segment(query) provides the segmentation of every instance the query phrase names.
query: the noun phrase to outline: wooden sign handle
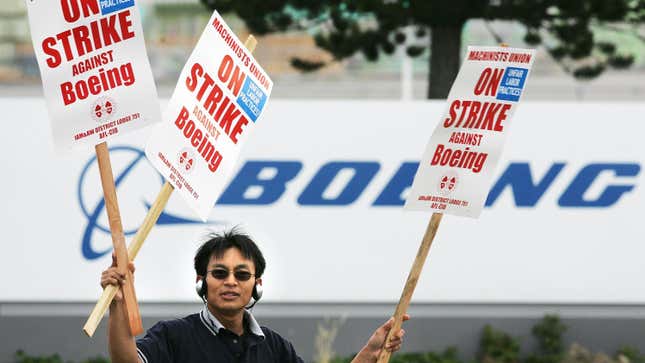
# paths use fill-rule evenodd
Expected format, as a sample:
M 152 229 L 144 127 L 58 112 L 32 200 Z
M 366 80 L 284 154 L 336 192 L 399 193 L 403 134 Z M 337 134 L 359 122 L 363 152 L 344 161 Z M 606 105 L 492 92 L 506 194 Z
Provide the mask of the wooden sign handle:
M 122 287 L 131 335 L 137 335 L 143 333 L 143 328 L 137 302 L 133 281 L 131 274 L 128 270 L 128 256 L 125 243 L 125 238 L 123 230 L 110 159 L 107 143 L 103 142 L 95 146 L 101 181 L 112 240 L 117 262 L 117 270 L 126 277 L 125 283 Z
M 134 261 L 139 251 L 153 226 L 155 225 L 168 200 L 174 189 L 170 182 L 165 182 L 155 201 L 148 212 L 141 226 L 132 241 L 127 251 L 130 261 Z M 107 311 L 117 291 L 117 287 L 111 285 L 107 285 L 87 320 L 82 330 L 90 337 L 92 337 L 101 320 Z M 243 45 L 252 53 L 257 45 L 257 40 L 253 35 L 249 35 Z M 130 274 L 126 280 L 132 281 Z M 107 146 L 104 151 L 107 153 Z M 112 170 L 110 166 L 110 176 Z
M 415 288 L 430 249 L 433 240 L 439 227 L 443 214 L 439 213 L 433 213 L 426 230 L 422 241 L 413 264 L 398 304 L 395 310 L 394 317 L 394 321 L 390 330 L 385 340 L 384 345 L 391 340 L 393 334 L 400 330 L 403 316 L 406 312 L 411 300 Z M 388 352 L 383 348 L 376 363 L 388 363 L 392 353 Z
M 131 262 L 133 262 L 152 228 L 155 224 L 168 201 L 174 189 L 170 183 L 166 182 L 163 186 L 156 199 L 147 214 L 141 226 L 129 246 L 127 253 Z M 117 291 L 117 287 L 112 285 L 107 285 L 87 320 L 82 330 L 90 337 L 92 337 L 98 325 L 108 309 Z

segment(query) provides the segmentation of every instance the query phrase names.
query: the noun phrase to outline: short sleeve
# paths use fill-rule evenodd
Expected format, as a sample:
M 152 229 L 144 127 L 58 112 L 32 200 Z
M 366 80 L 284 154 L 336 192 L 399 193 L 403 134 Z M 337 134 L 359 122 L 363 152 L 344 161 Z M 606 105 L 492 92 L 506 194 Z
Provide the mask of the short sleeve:
M 159 322 L 147 331 L 145 336 L 136 341 L 137 351 L 139 358 L 142 363 L 172 363 L 172 350 L 169 343 L 168 334 L 168 328 L 164 322 Z
M 304 363 L 304 362 L 297 354 L 293 346 L 290 342 L 285 339 L 283 339 L 283 350 L 281 356 L 281 362 L 296 363 Z
M 281 336 L 276 332 L 266 327 L 262 327 L 262 329 L 265 334 L 265 338 L 269 348 L 272 352 L 275 357 L 277 357 L 279 363 L 305 363 L 297 354 L 292 344 L 287 340 Z

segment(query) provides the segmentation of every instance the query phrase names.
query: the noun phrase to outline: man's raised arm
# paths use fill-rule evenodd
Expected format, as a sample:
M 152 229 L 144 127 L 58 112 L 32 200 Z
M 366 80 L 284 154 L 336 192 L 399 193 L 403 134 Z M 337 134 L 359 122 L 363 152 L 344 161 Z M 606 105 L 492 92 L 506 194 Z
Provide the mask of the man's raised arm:
M 401 348 L 402 342 L 402 338 L 405 333 L 406 332 L 402 329 L 395 333 L 392 340 L 386 344 L 385 340 L 391 328 L 395 318 L 390 318 L 388 321 L 378 328 L 375 331 L 369 339 L 367 343 L 355 357 L 351 363 L 373 363 L 377 361 L 382 349 L 384 349 L 389 352 L 396 352 Z M 403 317 L 403 321 L 408 320 L 410 315 L 406 314 Z
M 110 306 L 109 313 L 108 336 L 108 344 L 111 361 L 115 363 L 138 363 L 139 361 L 134 338 L 130 332 L 125 305 L 121 289 L 119 289 L 116 294 Z M 103 272 L 101 278 L 101 287 L 104 288 L 108 285 L 121 286 L 125 280 L 125 276 L 117 272 L 116 265 L 116 260 L 114 254 L 112 257 L 112 266 Z M 131 261 L 127 267 L 134 273 L 134 266 Z

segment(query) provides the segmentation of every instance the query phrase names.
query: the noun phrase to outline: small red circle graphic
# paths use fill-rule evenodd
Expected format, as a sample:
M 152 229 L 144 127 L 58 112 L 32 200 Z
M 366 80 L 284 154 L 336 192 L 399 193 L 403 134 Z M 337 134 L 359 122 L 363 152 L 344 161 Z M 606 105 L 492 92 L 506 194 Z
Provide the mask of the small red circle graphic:
M 116 103 L 111 97 L 104 96 L 97 99 L 91 106 L 91 117 L 97 122 L 103 123 L 109 120 L 116 112 Z
M 440 194 L 445 196 L 450 194 L 455 191 L 458 185 L 459 179 L 458 174 L 452 171 L 448 171 L 440 176 L 437 186 L 437 189 Z
M 180 171 L 188 174 L 194 169 L 194 165 L 195 161 L 194 156 L 194 152 L 188 148 L 184 148 L 178 153 L 177 159 Z

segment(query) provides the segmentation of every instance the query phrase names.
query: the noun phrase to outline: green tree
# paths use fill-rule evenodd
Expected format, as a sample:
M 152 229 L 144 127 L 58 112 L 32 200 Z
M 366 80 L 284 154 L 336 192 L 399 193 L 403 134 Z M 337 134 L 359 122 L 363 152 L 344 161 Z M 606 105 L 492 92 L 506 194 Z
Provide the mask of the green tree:
M 633 63 L 634 55 L 617 52 L 616 44 L 596 41 L 593 28 L 607 26 L 620 29 L 624 24 L 641 24 L 645 18 L 645 0 L 351 0 L 200 0 L 208 7 L 223 13 L 235 13 L 243 20 L 251 32 L 259 35 L 294 30 L 307 30 L 313 34 L 317 46 L 327 51 L 338 61 L 360 52 L 370 61 L 376 61 L 381 53 L 391 54 L 399 47 L 404 47 L 407 54 L 413 57 L 421 55 L 429 48 L 429 79 L 428 98 L 445 98 L 456 75 L 460 64 L 461 34 L 465 23 L 470 19 L 499 20 L 512 20 L 523 24 L 526 30 L 524 40 L 529 45 L 542 44 L 567 72 L 581 79 L 596 77 L 608 67 L 627 68 Z M 292 65 L 304 71 L 313 71 L 326 64 L 297 58 L 292 60 Z

